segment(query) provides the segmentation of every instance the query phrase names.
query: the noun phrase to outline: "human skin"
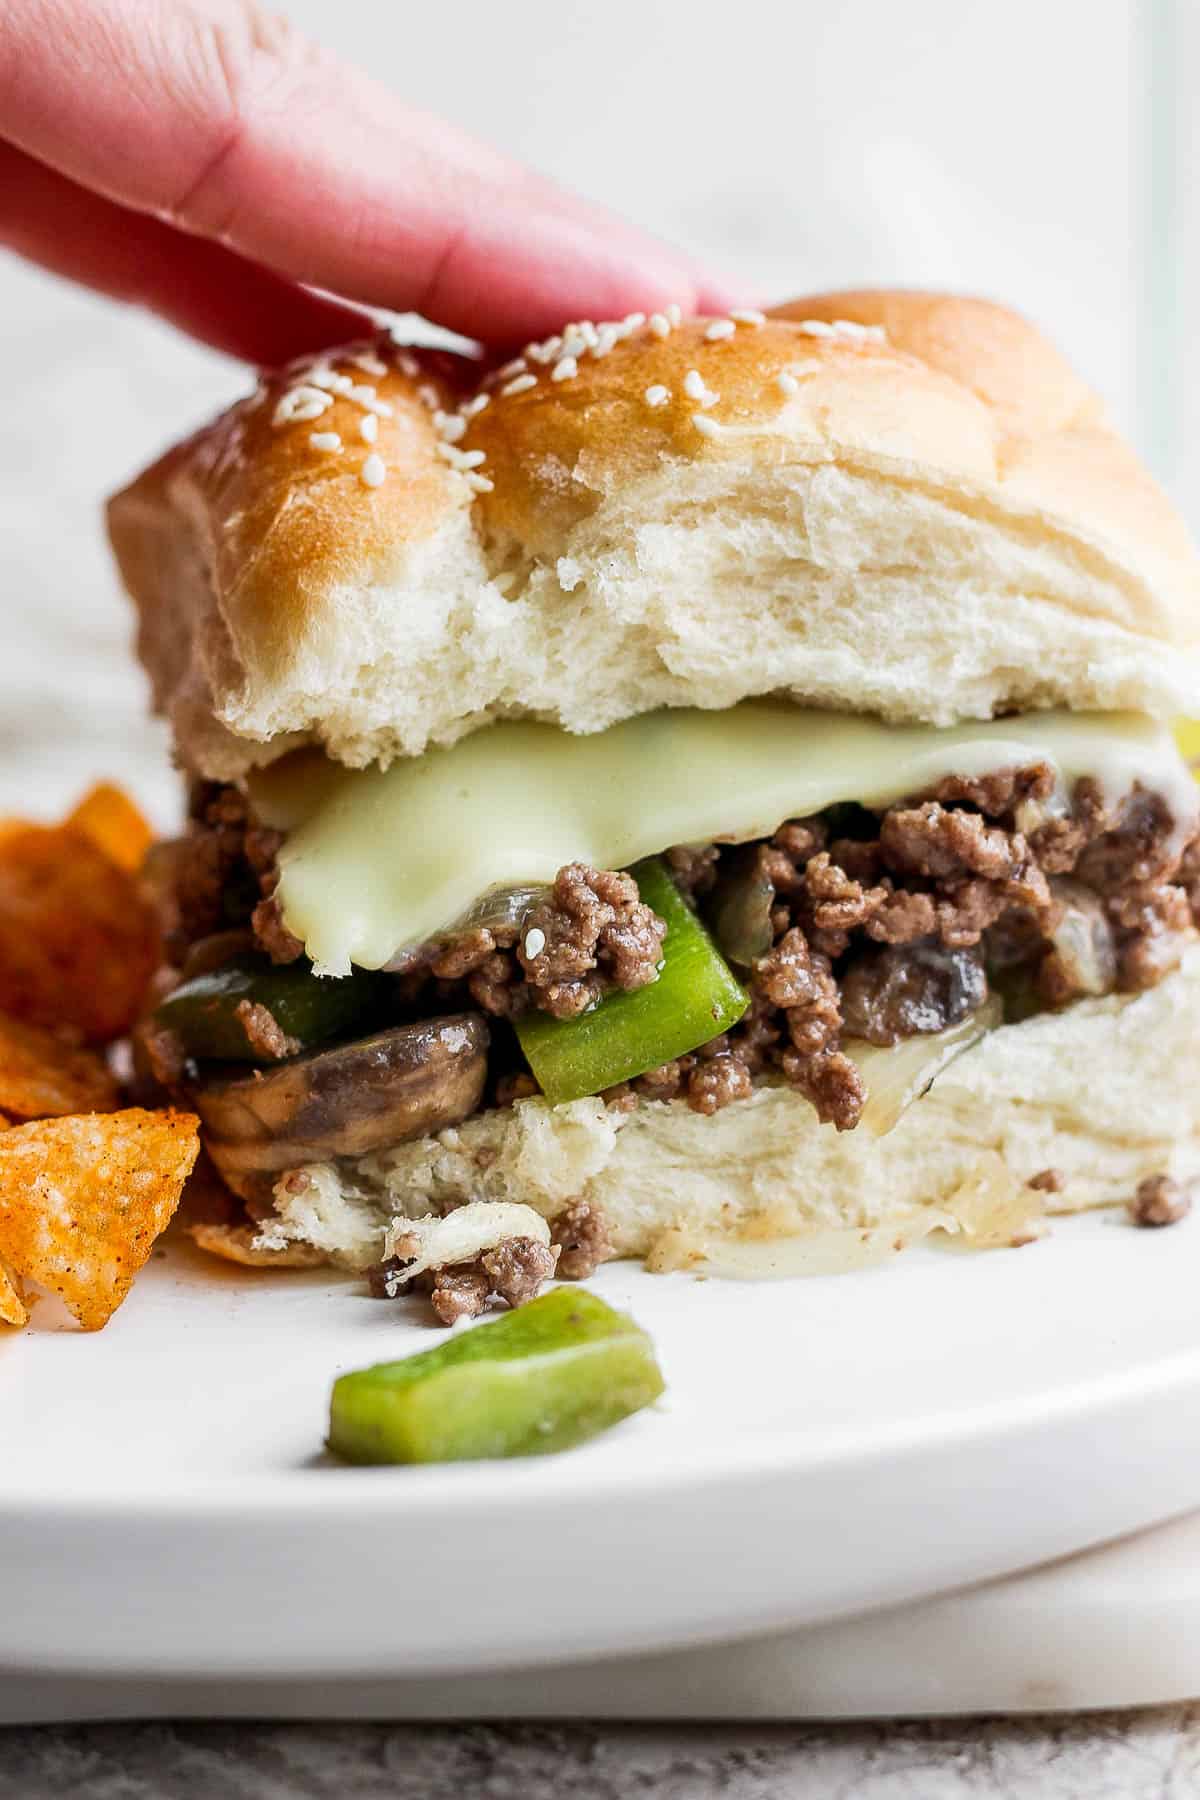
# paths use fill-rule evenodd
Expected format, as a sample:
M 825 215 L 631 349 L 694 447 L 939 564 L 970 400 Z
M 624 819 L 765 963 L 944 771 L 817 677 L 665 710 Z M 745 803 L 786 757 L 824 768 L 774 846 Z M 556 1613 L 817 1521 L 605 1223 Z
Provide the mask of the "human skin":
M 0 243 L 58 274 L 150 309 L 201 340 L 255 363 L 273 363 L 351 336 L 368 323 L 354 303 L 422 314 L 453 330 L 500 346 L 555 330 L 566 317 L 615 317 L 676 302 L 686 310 L 721 310 L 734 296 L 676 253 L 431 115 L 415 109 L 251 0 L 23 0 L 0 10 Z

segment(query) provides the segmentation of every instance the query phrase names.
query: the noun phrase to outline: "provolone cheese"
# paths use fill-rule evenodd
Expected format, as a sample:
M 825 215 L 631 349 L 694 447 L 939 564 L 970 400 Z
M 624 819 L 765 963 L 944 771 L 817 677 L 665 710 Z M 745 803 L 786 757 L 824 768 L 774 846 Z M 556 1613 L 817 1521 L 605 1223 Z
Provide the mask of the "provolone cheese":
M 554 726 L 520 721 L 495 723 L 454 744 L 379 770 L 348 771 L 315 752 L 302 752 L 252 777 L 252 799 L 263 821 L 290 834 L 280 854 L 279 896 L 284 919 L 321 972 L 345 974 L 352 964 L 378 969 L 406 946 L 422 943 L 452 924 L 479 896 L 494 888 L 551 881 L 562 865 L 579 859 L 599 868 L 619 868 L 670 846 L 769 837 L 783 821 L 850 800 L 879 808 L 928 789 L 948 774 L 974 776 L 1044 760 L 1057 769 L 1064 797 L 1078 778 L 1090 774 L 1115 801 L 1138 781 L 1166 795 L 1180 823 L 1194 817 L 1195 788 L 1167 727 L 1139 714 L 1036 713 L 946 728 L 895 725 L 770 701 L 748 701 L 725 711 L 667 710 L 631 719 L 592 735 L 571 735 Z

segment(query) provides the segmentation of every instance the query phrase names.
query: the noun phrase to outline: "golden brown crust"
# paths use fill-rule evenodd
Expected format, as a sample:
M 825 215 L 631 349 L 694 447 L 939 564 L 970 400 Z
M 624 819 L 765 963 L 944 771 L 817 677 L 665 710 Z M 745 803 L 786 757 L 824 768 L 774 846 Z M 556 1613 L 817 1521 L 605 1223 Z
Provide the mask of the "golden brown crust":
M 600 359 L 580 358 L 575 376 L 559 382 L 544 367 L 535 386 L 507 396 L 501 390 L 469 427 L 463 445 L 483 448 L 495 489 L 479 499 L 484 526 L 512 536 L 538 553 L 620 486 L 646 476 L 665 458 L 690 461 L 746 458 L 748 447 L 761 462 L 828 459 L 832 446 L 930 464 L 963 477 L 988 481 L 994 474 L 991 426 L 986 411 L 968 390 L 890 344 L 867 337 L 813 336 L 789 320 L 740 325 L 727 337 L 708 339 L 714 320 L 686 320 L 662 339 L 643 327 Z M 779 377 L 789 376 L 797 391 L 786 391 Z
M 771 687 L 769 668 L 748 659 L 740 687 L 711 679 L 725 649 L 695 660 L 672 643 L 637 644 L 640 608 L 653 601 L 680 629 L 738 517 L 786 517 L 790 548 L 744 580 L 778 610 L 779 571 L 807 567 L 808 588 L 794 581 L 785 691 L 830 704 L 940 720 L 1013 704 L 1178 706 L 1168 653 L 1200 642 L 1200 564 L 1181 519 L 1106 420 L 1100 402 L 1031 324 L 989 301 L 882 290 L 825 294 L 740 318 L 572 327 L 476 385 L 477 367 L 440 354 L 399 352 L 383 338 L 283 372 L 145 473 L 109 505 L 111 541 L 141 616 L 140 648 L 187 762 L 223 776 L 312 738 L 351 763 L 413 752 L 502 714 L 526 712 L 584 730 L 655 704 L 717 704 Z M 913 604 L 886 592 L 887 568 L 899 558 L 910 584 L 928 572 L 950 619 L 956 582 L 971 599 L 962 630 L 1020 612 L 1009 655 L 989 643 L 990 666 L 959 693 L 922 702 L 918 661 L 887 690 L 848 667 L 841 688 L 837 628 L 817 612 L 830 582 L 870 575 L 874 663 L 890 607 Z M 678 593 L 605 587 L 605 533 L 622 553 L 638 533 L 660 531 L 667 520 L 684 548 L 689 517 L 712 526 L 704 565 Z M 600 677 L 548 667 L 554 633 L 583 606 L 611 651 L 607 693 L 591 705 L 575 691 Z M 1044 668 L 1039 632 L 1053 644 L 1060 615 L 1074 632 L 1057 668 Z M 727 600 L 708 592 L 707 644 Z M 574 600 L 577 543 L 591 574 Z M 821 471 L 847 482 L 844 506 Z M 1007 689 L 1004 664 L 1026 666 Z
M 1200 637 L 1200 582 L 1195 545 L 1182 518 L 1128 445 L 1110 425 L 1103 404 L 1053 344 L 1022 314 L 985 299 L 912 290 L 850 290 L 819 295 L 774 309 L 774 317 L 840 320 L 884 328 L 888 342 L 977 397 L 988 410 L 995 457 L 994 480 L 1016 499 L 1119 544 L 1152 571 L 1165 603 L 1164 636 L 1189 645 Z
M 398 547 L 426 540 L 470 498 L 440 455 L 432 416 L 438 408 L 456 406 L 463 390 L 452 383 L 453 363 L 447 356 L 418 359 L 382 340 L 348 346 L 328 358 L 304 359 L 261 381 L 254 393 L 144 472 L 108 505 L 109 533 L 123 577 L 138 603 L 154 581 L 148 524 L 156 519 L 175 534 L 190 528 L 240 672 L 253 685 L 285 677 L 297 639 L 338 588 L 386 578 Z M 278 417 L 285 394 L 327 393 L 312 381 L 327 367 L 358 390 L 358 398 L 331 392 L 317 416 Z M 181 652 L 186 639 L 172 632 L 173 644 L 150 654 L 150 663 Z M 379 486 L 366 483 L 372 457 L 386 471 Z M 330 433 L 338 439 L 338 449 L 319 446 Z M 374 420 L 372 442 L 361 434 L 367 420 Z

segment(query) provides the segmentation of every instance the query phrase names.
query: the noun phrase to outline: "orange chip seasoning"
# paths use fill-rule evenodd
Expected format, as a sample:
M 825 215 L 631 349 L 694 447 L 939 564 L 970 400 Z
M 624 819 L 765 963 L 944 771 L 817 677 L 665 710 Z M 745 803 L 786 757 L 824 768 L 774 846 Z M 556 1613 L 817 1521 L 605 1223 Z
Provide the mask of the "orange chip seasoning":
M 22 1326 L 27 1323 L 28 1313 L 20 1296 L 2 1266 L 0 1266 L 0 1322 L 15 1326 Z
M 94 1051 L 69 1045 L 48 1032 L 0 1013 L 0 1114 L 13 1119 L 28 1120 L 69 1113 L 114 1111 L 119 1105 L 118 1085 L 101 1056 Z
M 130 1108 L 116 1113 L 75 1115 L 23 1124 L 0 1134 L 0 1258 L 19 1278 L 37 1283 L 58 1294 L 85 1330 L 101 1329 L 122 1302 L 155 1241 L 172 1216 L 199 1150 L 198 1119 L 192 1114 Z
M 114 783 L 102 782 L 92 787 L 77 804 L 64 823 L 88 837 L 119 867 L 131 874 L 140 868 L 154 835 L 150 824 L 130 796 Z
M 0 832 L 0 1010 L 49 1029 L 69 1029 L 91 1042 L 104 1043 L 124 1033 L 137 1018 L 159 958 L 159 934 L 151 908 L 134 877 L 116 865 L 88 836 L 70 826 L 12 825 Z

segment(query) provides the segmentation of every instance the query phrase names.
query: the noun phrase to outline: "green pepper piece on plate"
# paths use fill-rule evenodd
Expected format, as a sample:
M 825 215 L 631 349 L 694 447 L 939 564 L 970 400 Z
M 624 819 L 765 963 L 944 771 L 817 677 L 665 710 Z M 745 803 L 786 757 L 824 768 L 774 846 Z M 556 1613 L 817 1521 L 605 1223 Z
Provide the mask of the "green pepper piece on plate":
M 329 1448 L 345 1460 L 360 1464 L 425 1463 L 534 1455 L 575 1447 L 654 1401 L 665 1389 L 649 1337 L 635 1322 L 586 1290 L 562 1286 L 490 1323 L 456 1333 L 428 1351 L 344 1375 L 334 1383 L 330 1409 Z
M 278 1060 L 255 1048 L 247 1034 L 242 1009 L 246 1003 L 263 1007 L 299 1052 L 360 1025 L 368 1028 L 377 1012 L 386 978 L 361 970 L 343 978 L 315 976 L 307 961 L 275 966 L 266 956 L 246 956 L 189 980 L 173 990 L 155 1011 L 155 1022 L 177 1033 L 187 1054 L 194 1059 L 263 1063 Z
M 646 859 L 630 869 L 642 898 L 668 925 L 663 947 L 664 965 L 656 981 L 638 990 L 611 993 L 589 1012 L 564 1020 L 536 1010 L 526 1013 L 515 1023 L 520 1046 L 546 1098 L 556 1104 L 595 1094 L 697 1048 L 736 1023 L 747 1009 L 749 997 L 720 955 L 703 924 L 688 905 L 659 857 Z

